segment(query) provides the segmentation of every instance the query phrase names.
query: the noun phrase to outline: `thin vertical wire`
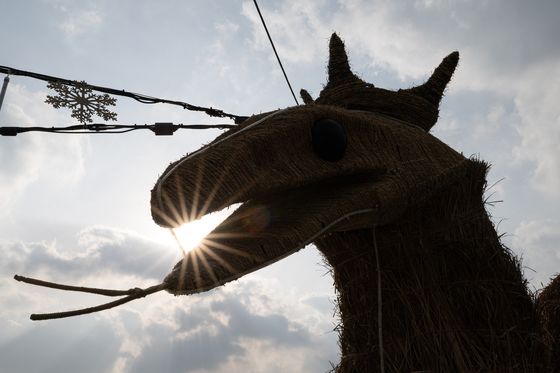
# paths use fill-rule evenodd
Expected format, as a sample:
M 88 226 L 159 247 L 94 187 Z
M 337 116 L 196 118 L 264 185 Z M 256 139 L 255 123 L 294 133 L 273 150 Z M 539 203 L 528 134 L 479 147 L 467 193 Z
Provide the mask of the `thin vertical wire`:
M 187 255 L 187 253 L 183 245 L 177 235 L 174 228 L 169 228 L 169 230 L 174 239 L 178 246 L 180 251 L 181 251 L 183 258 Z
M 382 318 L 382 295 L 381 276 L 381 272 L 379 254 L 377 245 L 376 234 L 375 230 L 378 226 L 374 225 L 373 230 L 373 241 L 376 260 L 377 278 L 377 300 L 378 336 L 379 345 L 380 365 L 380 372 L 383 373 L 385 372 L 384 367 L 384 354 L 383 341 Z
M 272 47 L 277 59 L 288 86 L 293 97 L 297 105 L 299 105 L 299 103 L 293 90 L 287 75 L 285 71 L 272 39 L 260 10 L 256 0 L 253 0 L 254 3 L 260 18 L 265 30 Z

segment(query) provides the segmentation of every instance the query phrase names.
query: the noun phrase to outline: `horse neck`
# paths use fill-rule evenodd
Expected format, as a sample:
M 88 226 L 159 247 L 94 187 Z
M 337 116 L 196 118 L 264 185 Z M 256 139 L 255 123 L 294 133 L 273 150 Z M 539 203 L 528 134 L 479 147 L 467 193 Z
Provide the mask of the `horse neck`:
M 475 371 L 496 369 L 510 371 L 541 371 L 533 356 L 540 347 L 537 338 L 538 327 L 532 298 L 528 291 L 517 260 L 500 242 L 493 225 L 486 212 L 482 196 L 484 181 L 484 176 L 479 180 L 463 180 L 424 205 L 405 213 L 399 221 L 386 225 L 366 229 L 334 233 L 319 240 L 316 244 L 332 267 L 341 322 L 339 328 L 342 357 L 338 372 L 376 372 L 380 367 L 377 286 L 381 287 L 383 355 L 387 371 Z M 381 283 L 378 282 L 376 249 L 378 253 Z

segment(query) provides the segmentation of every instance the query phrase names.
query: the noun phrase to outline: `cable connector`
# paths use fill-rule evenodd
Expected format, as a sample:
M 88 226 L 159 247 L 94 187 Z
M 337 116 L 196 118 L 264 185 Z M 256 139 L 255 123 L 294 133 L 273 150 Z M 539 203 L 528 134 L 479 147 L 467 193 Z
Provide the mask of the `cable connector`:
M 19 132 L 17 128 L 13 127 L 0 127 L 0 136 L 16 136 L 18 133 Z
M 155 123 L 154 126 L 150 127 L 150 129 L 154 132 L 156 136 L 170 136 L 174 134 L 174 133 L 178 128 L 179 127 L 170 122 L 158 122 L 160 123 Z

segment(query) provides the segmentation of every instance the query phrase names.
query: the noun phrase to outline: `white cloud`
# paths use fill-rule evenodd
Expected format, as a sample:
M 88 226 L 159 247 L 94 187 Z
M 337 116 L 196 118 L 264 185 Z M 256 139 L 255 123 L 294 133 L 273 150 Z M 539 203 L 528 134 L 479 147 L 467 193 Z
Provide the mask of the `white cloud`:
M 95 29 L 101 25 L 103 21 L 103 16 L 100 11 L 96 10 L 87 10 L 76 13 L 69 13 L 66 18 L 60 26 L 60 28 L 68 38 L 75 38 L 85 33 Z
M 114 359 L 118 354 L 120 342 L 111 325 L 103 320 L 91 318 L 86 323 L 78 319 L 66 321 L 64 326 L 57 322 L 37 324 L 10 340 L 0 342 L 0 358 L 2 371 L 6 372 L 21 373 L 50 372 L 109 372 L 114 364 Z
M 172 372 L 189 371 L 201 373 L 237 371 L 266 372 L 309 371 L 326 371 L 329 367 L 329 360 L 337 361 L 337 351 L 334 332 L 327 334 L 327 329 L 318 334 L 307 324 L 293 320 L 282 308 L 278 309 L 271 298 L 279 299 L 290 307 L 297 308 L 305 314 L 314 311 L 301 302 L 292 303 L 289 299 L 283 297 L 282 288 L 272 296 L 271 288 L 263 292 L 258 280 L 248 280 L 244 279 L 206 295 L 178 298 L 171 302 L 166 301 L 166 307 L 160 308 L 173 318 L 170 324 L 167 315 L 162 323 L 152 316 L 152 323 L 144 323 L 142 334 L 151 336 L 143 341 L 138 358 L 128 360 L 125 365 L 125 372 L 150 372 L 156 370 Z M 329 313 L 325 313 L 322 318 L 329 320 Z M 255 307 L 255 302 L 261 305 Z
M 411 9 L 405 11 L 400 3 L 383 1 L 374 3 L 362 1 L 351 1 L 343 3 L 342 14 L 338 14 L 333 23 L 334 27 L 342 38 L 368 58 L 372 67 L 376 70 L 384 70 L 396 73 L 400 80 L 420 80 L 432 71 L 442 58 L 456 48 L 426 35 L 429 31 L 416 24 L 416 19 L 410 16 Z
M 324 41 L 323 36 L 327 26 L 321 18 L 321 11 L 326 5 L 326 1 L 304 1 L 290 0 L 281 3 L 280 9 L 272 9 L 260 6 L 261 11 L 279 54 L 283 61 L 295 63 L 300 62 L 309 62 L 315 60 L 317 55 L 324 51 Z M 253 46 L 258 49 L 269 51 L 271 47 L 258 14 L 252 2 L 244 1 L 241 13 L 251 21 L 253 28 Z M 274 54 L 270 58 L 275 60 Z
M 508 94 L 518 78 L 518 74 L 539 61 L 541 57 L 558 57 L 559 51 L 546 45 L 553 44 L 555 33 L 550 28 L 560 29 L 553 15 L 557 13 L 558 4 L 552 1 L 544 2 L 540 8 L 518 1 L 513 4 L 504 1 L 486 2 L 425 0 L 406 3 L 382 0 L 378 1 L 350 0 L 336 4 L 324 2 L 299 2 L 292 0 L 283 2 L 272 9 L 264 8 L 263 12 L 270 30 L 274 27 L 273 37 L 281 55 L 290 61 L 309 61 L 325 54 L 329 34 L 335 31 L 348 43 L 350 55 L 366 55 L 372 65 L 395 74 L 402 80 L 421 80 L 431 72 L 445 55 L 457 49 L 462 53 L 462 63 L 453 84 L 455 88 L 482 90 L 487 89 Z M 243 15 L 252 22 L 254 41 L 260 49 L 270 48 L 260 21 L 252 3 L 245 1 L 243 5 Z M 504 14 L 504 5 L 512 11 Z M 523 53 L 524 48 L 530 49 L 532 53 Z M 552 43 L 547 43 L 542 39 L 548 37 Z M 535 22 L 530 27 L 526 22 Z M 527 24 L 523 29 L 518 24 Z M 517 7 L 524 11 L 513 11 Z
M 105 17 L 104 13 L 99 9 L 103 2 L 83 2 L 77 3 L 71 0 L 41 0 L 50 6 L 60 18 L 56 18 L 57 26 L 68 40 L 73 40 L 86 33 L 97 29 L 103 24 Z
M 548 219 L 546 220 L 523 221 L 514 231 L 512 241 L 513 247 L 518 252 L 523 252 L 523 265 L 526 267 L 525 274 L 537 290 L 547 285 L 552 277 L 560 273 L 560 222 L 555 220 Z
M 415 2 L 415 6 L 419 8 L 425 7 L 424 8 L 438 7 L 443 6 L 443 5 L 448 3 L 448 0 L 416 0 Z
M 240 26 L 237 24 L 230 21 L 226 21 L 224 22 L 215 24 L 215 29 L 222 35 L 226 36 L 230 36 L 238 31 Z
M 137 285 L 151 284 L 173 265 L 175 260 L 160 260 L 165 255 L 162 248 L 134 233 L 101 227 L 89 227 L 78 233 L 79 249 L 71 252 L 47 243 L 5 243 L 0 245 L 0 253 L 3 258 L 0 281 L 2 308 L 0 312 L 0 326 L 5 332 L 0 339 L 0 359 L 11 372 L 37 371 L 38 367 L 61 371 L 74 367 L 74 356 L 81 356 L 91 371 L 112 371 L 116 373 L 153 371 L 214 373 L 232 371 L 273 372 L 298 371 L 326 371 L 338 359 L 337 336 L 333 330 L 332 309 L 327 309 L 329 295 L 293 293 L 277 282 L 260 278 L 255 274 L 205 294 L 177 297 L 161 293 L 100 314 L 43 323 L 33 323 L 25 319 L 30 312 L 72 308 L 88 299 L 90 303 L 100 303 L 99 298 L 31 286 L 16 282 L 9 277 L 15 272 L 51 279 L 55 278 L 67 283 L 106 287 L 126 288 Z M 23 359 L 21 354 L 26 343 L 42 351 L 32 359 Z M 96 344 L 106 346 L 101 350 L 90 347 Z M 51 366 L 50 356 L 56 357 L 56 364 Z M 94 359 L 99 353 L 104 354 L 98 361 Z M 152 263 L 159 264 L 147 272 Z
M 558 99 L 560 95 L 560 60 L 555 61 L 546 61 L 534 66 L 516 80 L 517 91 L 515 100 L 517 113 L 521 119 L 517 129 L 522 138 L 522 142 L 515 147 L 514 154 L 518 160 L 528 160 L 534 162 L 535 169 L 532 175 L 532 184 L 535 189 L 547 195 L 560 199 L 560 152 L 558 148 L 560 141 L 560 112 L 558 108 Z
M 161 281 L 177 260 L 178 252 L 169 247 L 165 247 L 131 232 L 98 226 L 85 228 L 77 234 L 78 247 L 72 250 L 57 247 L 55 243 L 40 242 L 36 243 L 6 242 L 1 247 L 3 255 L 5 259 L 0 266 L 3 273 L 14 272 L 22 275 L 37 276 L 46 276 L 66 281 L 72 281 L 82 283 L 93 280 L 96 286 L 105 286 L 120 287 L 110 283 L 115 277 L 132 276 L 142 281 Z M 125 284 L 121 287 L 127 288 L 136 284 Z
M 25 133 L 14 137 L 0 137 L 0 158 L 2 162 L 0 166 L 0 217 L 9 214 L 11 208 L 18 199 L 31 184 L 40 181 L 59 187 L 75 185 L 84 173 L 84 165 L 87 148 L 87 143 L 85 138 L 58 135 Z M 68 120 L 61 113 L 57 113 L 44 102 L 46 95 L 43 91 L 31 91 L 18 84 L 10 83 L 2 110 L 2 125 L 11 126 L 30 126 L 35 125 L 46 126 L 63 123 Z

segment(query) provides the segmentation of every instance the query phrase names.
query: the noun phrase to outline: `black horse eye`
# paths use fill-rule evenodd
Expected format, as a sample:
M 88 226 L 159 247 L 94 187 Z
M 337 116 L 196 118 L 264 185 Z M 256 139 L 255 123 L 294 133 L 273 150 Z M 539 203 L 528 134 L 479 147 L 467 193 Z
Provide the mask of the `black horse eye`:
M 311 130 L 313 147 L 314 152 L 321 158 L 327 161 L 336 162 L 343 158 L 346 150 L 347 142 L 347 138 L 346 131 L 343 125 L 331 119 L 320 119 L 315 122 Z

